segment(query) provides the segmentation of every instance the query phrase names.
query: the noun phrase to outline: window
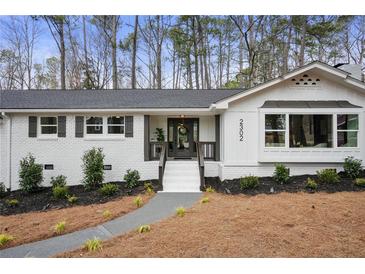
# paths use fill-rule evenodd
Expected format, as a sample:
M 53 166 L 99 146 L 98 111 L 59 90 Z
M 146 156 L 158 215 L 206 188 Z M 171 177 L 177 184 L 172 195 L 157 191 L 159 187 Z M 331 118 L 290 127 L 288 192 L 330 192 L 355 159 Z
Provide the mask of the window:
M 108 134 L 124 134 L 124 117 L 118 116 L 112 116 L 107 118 L 108 130 Z
M 40 130 L 41 134 L 48 135 L 53 135 L 57 134 L 57 117 L 40 117 Z
M 321 148 L 326 147 L 328 148 L 333 146 L 332 121 L 332 115 L 289 115 L 289 147 L 319 147 Z
M 337 147 L 357 147 L 358 145 L 357 141 L 358 135 L 358 115 L 356 114 L 338 114 L 337 117 Z
M 285 142 L 286 124 L 285 114 L 269 114 L 265 115 L 265 147 L 283 147 L 285 146 Z
M 103 134 L 103 117 L 86 117 L 86 133 L 89 134 Z

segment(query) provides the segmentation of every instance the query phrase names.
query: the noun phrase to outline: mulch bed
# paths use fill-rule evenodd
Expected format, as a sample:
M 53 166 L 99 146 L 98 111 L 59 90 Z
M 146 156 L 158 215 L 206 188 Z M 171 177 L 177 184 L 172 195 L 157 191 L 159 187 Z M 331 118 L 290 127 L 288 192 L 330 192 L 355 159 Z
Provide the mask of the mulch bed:
M 341 180 L 339 183 L 331 184 L 323 184 L 318 182 L 318 177 L 315 175 L 309 175 L 291 176 L 289 182 L 285 184 L 280 184 L 274 181 L 272 177 L 259 177 L 259 184 L 256 188 L 252 189 L 241 190 L 240 185 L 240 179 L 225 180 L 221 181 L 219 177 L 209 177 L 205 178 L 206 187 L 212 186 L 217 192 L 229 194 L 239 194 L 243 193 L 249 195 L 266 194 L 270 194 L 284 192 L 288 192 L 292 193 L 305 191 L 310 193 L 319 192 L 325 192 L 330 193 L 346 191 L 365 191 L 365 187 L 356 186 L 353 179 L 348 178 L 343 172 L 339 173 Z M 316 191 L 305 188 L 308 178 L 314 179 L 317 183 L 318 187 Z M 365 172 L 364 170 L 360 177 L 365 177 Z
M 117 199 L 124 196 L 138 195 L 144 192 L 144 182 L 150 182 L 156 192 L 161 189 L 157 180 L 149 180 L 147 181 L 141 181 L 137 187 L 130 189 L 125 186 L 125 182 L 111 182 L 119 185 L 119 191 L 111 196 L 104 196 L 99 193 L 98 189 L 89 190 L 85 190 L 84 186 L 80 185 L 72 186 L 68 186 L 70 196 L 71 195 L 75 195 L 78 199 L 76 203 L 72 205 L 65 199 L 57 199 L 53 197 L 52 191 L 52 187 L 43 187 L 34 193 L 25 193 L 19 189 L 6 194 L 6 196 L 0 199 L 0 215 L 10 215 L 35 211 L 45 211 L 51 209 L 58 209 L 70 207 L 77 205 L 81 205 L 100 204 Z M 5 202 L 12 199 L 17 199 L 20 203 L 16 206 L 10 206 Z

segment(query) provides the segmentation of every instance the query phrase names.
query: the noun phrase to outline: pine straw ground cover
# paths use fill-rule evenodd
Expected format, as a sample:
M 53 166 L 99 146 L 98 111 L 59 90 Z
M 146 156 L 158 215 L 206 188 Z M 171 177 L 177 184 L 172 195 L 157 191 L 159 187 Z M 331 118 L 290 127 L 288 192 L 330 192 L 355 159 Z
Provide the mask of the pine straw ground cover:
M 256 196 L 236 195 L 227 195 L 215 193 L 205 195 L 210 197 L 208 203 L 198 203 L 186 212 L 184 217 L 175 216 L 155 224 L 151 224 L 151 232 L 141 234 L 135 231 L 104 242 L 102 250 L 98 252 L 86 252 L 84 248 L 60 255 L 60 257 L 365 257 L 365 197 L 364 192 L 319 193 L 311 194 L 303 193 L 283 193 L 272 195 L 261 194 Z
M 137 196 L 126 196 L 101 204 L 97 204 L 82 206 L 76 206 L 60 209 L 54 209 L 46 211 L 25 213 L 6 216 L 0 216 L 0 233 L 8 234 L 14 237 L 14 240 L 1 247 L 5 248 L 48 238 L 56 235 L 54 228 L 55 225 L 60 222 L 65 221 L 65 228 L 63 234 L 94 226 L 123 215 L 137 208 L 133 201 Z M 140 195 L 145 203 L 153 196 L 146 195 Z M 112 214 L 109 216 L 103 216 L 103 213 L 108 210 Z

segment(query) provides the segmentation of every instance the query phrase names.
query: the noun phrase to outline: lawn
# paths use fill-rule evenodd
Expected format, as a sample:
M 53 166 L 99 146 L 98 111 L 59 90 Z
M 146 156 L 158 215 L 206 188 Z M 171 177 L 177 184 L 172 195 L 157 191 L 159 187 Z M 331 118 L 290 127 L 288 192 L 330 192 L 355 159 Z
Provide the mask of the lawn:
M 125 196 L 105 203 L 80 206 L 75 206 L 58 209 L 53 209 L 45 211 L 40 211 L 18 214 L 7 216 L 0 216 L 0 234 L 3 233 L 8 234 L 14 237 L 14 239 L 1 248 L 5 248 L 35 241 L 48 238 L 56 235 L 54 228 L 55 225 L 60 222 L 65 221 L 66 225 L 63 233 L 68 233 L 85 228 L 94 226 L 123 215 L 137 208 L 133 201 L 136 196 Z M 149 200 L 151 196 L 144 194 L 145 195 L 140 195 L 145 203 Z M 103 216 L 103 213 L 107 210 L 111 212 L 110 216 Z
M 151 224 L 151 231 L 141 234 L 135 231 L 104 242 L 102 250 L 97 252 L 87 252 L 83 249 L 59 255 L 63 257 L 365 257 L 365 192 L 313 193 L 283 193 L 271 195 L 262 194 L 254 196 L 238 195 L 227 195 L 215 193 L 204 195 L 209 197 L 209 201 L 203 204 L 199 203 L 187 210 L 184 217 L 175 216 L 155 224 Z

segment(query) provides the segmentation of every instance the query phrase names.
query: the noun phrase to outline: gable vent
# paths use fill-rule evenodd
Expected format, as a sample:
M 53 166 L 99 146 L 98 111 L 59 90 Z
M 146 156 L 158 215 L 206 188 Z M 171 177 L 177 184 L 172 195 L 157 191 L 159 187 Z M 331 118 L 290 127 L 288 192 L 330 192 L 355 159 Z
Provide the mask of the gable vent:
M 301 75 L 296 78 L 292 78 L 291 81 L 294 86 L 307 86 L 305 87 L 312 86 L 318 86 L 320 82 L 320 79 L 315 77 L 311 77 L 311 76 L 307 74 L 302 74 L 304 75 Z

